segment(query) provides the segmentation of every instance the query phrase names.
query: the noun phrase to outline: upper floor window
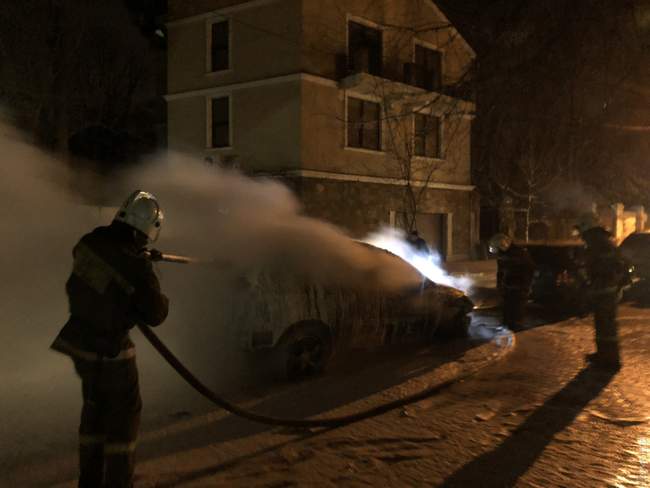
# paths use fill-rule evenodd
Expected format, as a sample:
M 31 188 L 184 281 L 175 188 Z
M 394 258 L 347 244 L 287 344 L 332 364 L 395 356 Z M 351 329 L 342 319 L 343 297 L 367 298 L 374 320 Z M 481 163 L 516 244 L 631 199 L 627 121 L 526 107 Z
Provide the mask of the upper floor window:
M 230 116 L 230 98 L 226 95 L 225 97 L 213 98 L 210 101 L 210 122 L 211 122 L 209 146 L 213 148 L 223 148 L 231 146 L 230 127 L 231 127 Z
M 382 66 L 382 31 L 353 21 L 349 21 L 348 26 L 348 69 L 353 72 L 366 72 L 377 76 L 381 76 Z
M 441 158 L 441 127 L 440 118 L 435 116 L 422 114 L 414 114 L 414 156 L 434 158 Z
M 414 62 L 417 71 L 416 80 L 416 85 L 422 88 L 429 90 L 436 91 L 440 89 L 442 80 L 442 59 L 441 52 L 418 44 L 415 45 Z
M 370 149 L 373 150 L 381 150 L 381 135 L 380 104 L 350 97 L 347 100 L 347 147 Z
M 214 22 L 210 26 L 210 41 L 209 52 L 210 56 L 209 65 L 209 71 L 214 72 L 226 70 L 230 68 L 230 33 L 229 35 L 230 27 L 228 20 Z

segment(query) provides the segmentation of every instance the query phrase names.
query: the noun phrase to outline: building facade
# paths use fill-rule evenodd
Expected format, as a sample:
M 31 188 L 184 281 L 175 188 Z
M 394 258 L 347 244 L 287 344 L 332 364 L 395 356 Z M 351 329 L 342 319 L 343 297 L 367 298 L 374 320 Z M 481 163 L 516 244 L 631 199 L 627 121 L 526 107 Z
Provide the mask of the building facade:
M 478 237 L 478 199 L 470 178 L 470 140 L 474 103 L 455 97 L 453 89 L 463 81 L 475 54 L 431 0 L 195 0 L 169 0 L 168 104 L 168 142 L 170 149 L 193 153 L 224 166 L 235 165 L 247 173 L 273 175 L 284 178 L 302 200 L 306 213 L 336 223 L 358 237 L 383 225 L 416 226 L 423 237 L 449 260 L 467 258 Z

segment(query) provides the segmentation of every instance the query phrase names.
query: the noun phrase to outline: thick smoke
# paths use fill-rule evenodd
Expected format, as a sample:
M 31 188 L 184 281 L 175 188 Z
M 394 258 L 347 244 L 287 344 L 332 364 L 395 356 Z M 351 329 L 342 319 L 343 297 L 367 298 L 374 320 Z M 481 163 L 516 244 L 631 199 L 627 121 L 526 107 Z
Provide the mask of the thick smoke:
M 574 182 L 558 182 L 546 190 L 544 194 L 545 200 L 549 202 L 554 210 L 558 212 L 565 213 L 572 216 L 591 211 L 593 203 L 601 200 L 596 193 L 583 186 Z
M 171 299 L 170 315 L 158 332 L 185 362 L 216 388 L 241 382 L 238 370 L 243 365 L 236 338 L 241 325 L 228 320 L 232 303 L 245 303 L 246 289 L 238 279 L 266 268 L 277 268 L 345 286 L 379 286 L 390 288 L 419 283 L 419 275 L 407 264 L 356 242 L 332 225 L 303 216 L 292 193 L 277 181 L 250 178 L 234 172 L 220 170 L 181 154 L 166 154 L 129 173 L 109 180 L 69 171 L 67 163 L 41 152 L 8 126 L 0 128 L 3 164 L 0 170 L 0 233 L 3 245 L 0 253 L 2 328 L 5 350 L 0 358 L 3 383 L 16 394 L 4 405 L 18 415 L 26 414 L 25 403 L 37 405 L 47 401 L 46 393 L 74 391 L 74 396 L 65 401 L 78 405 L 78 386 L 68 359 L 47 349 L 68 316 L 64 285 L 72 265 L 71 249 L 80 237 L 97 226 L 109 224 L 117 206 L 135 189 L 149 190 L 159 198 L 166 217 L 159 241 L 154 245 L 163 251 L 196 256 L 215 263 L 203 266 L 161 263 L 157 265 L 163 290 Z M 138 346 L 145 403 L 169 410 L 177 402 L 180 409 L 183 397 L 192 393 L 142 340 L 136 332 L 132 334 Z M 108 203 L 102 207 L 87 203 L 89 195 Z M 77 408 L 65 410 L 76 414 Z
M 330 224 L 301 215 L 298 202 L 284 185 L 271 179 L 250 179 L 236 172 L 217 169 L 180 154 L 171 153 L 130 174 L 127 179 L 130 186 L 149 190 L 158 196 L 165 211 L 166 218 L 160 243 L 156 243 L 161 249 L 190 254 L 221 265 L 223 272 L 244 274 L 271 266 L 302 274 L 325 283 L 356 287 L 377 285 L 387 288 L 397 288 L 417 282 L 417 277 L 407 265 L 380 252 L 374 251 L 353 241 L 341 230 Z
M 246 276 L 266 268 L 279 268 L 325 282 L 353 287 L 380 286 L 393 289 L 418 283 L 419 277 L 410 266 L 381 252 L 356 243 L 334 226 L 301 215 L 299 205 L 286 186 L 271 180 L 254 180 L 233 172 L 220 170 L 179 154 L 168 154 L 125 176 L 108 181 L 68 171 L 66 164 L 36 149 L 5 125 L 1 141 L 4 160 L 0 175 L 0 191 L 4 200 L 0 211 L 0 234 L 4 237 L 0 263 L 4 276 L 1 287 L 8 339 L 17 341 L 26 334 L 46 343 L 66 318 L 66 302 L 62 287 L 71 267 L 71 249 L 79 237 L 96 226 L 108 224 L 121 201 L 136 188 L 149 190 L 158 196 L 166 216 L 160 239 L 155 245 L 164 251 L 193 255 L 215 263 L 198 268 L 163 263 L 159 265 L 162 286 L 172 300 L 172 317 L 186 324 L 194 317 L 215 323 L 206 305 L 220 302 L 210 297 L 222 292 L 226 304 L 228 295 L 237 292 L 231 286 L 235 277 Z M 80 195 L 112 196 L 112 208 L 84 204 Z

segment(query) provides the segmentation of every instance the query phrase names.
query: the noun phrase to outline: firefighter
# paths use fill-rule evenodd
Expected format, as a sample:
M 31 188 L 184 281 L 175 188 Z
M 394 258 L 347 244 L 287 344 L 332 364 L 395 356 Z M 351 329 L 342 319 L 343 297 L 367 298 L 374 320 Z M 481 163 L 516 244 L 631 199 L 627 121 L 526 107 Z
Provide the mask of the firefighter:
M 417 251 L 421 253 L 429 254 L 430 250 L 426 242 L 419 234 L 417 230 L 413 229 L 408 233 L 407 240 L 412 247 Z
M 490 253 L 497 254 L 497 287 L 502 297 L 502 308 L 503 324 L 512 330 L 522 330 L 525 309 L 529 294 L 534 272 L 534 264 L 526 248 L 515 245 L 510 237 L 504 234 L 497 234 L 489 240 Z
M 80 466 L 79 487 L 133 487 L 135 445 L 140 421 L 141 405 L 134 345 L 129 336 L 129 330 L 137 323 L 155 326 L 163 322 L 168 312 L 168 298 L 161 293 L 158 280 L 153 271 L 151 262 L 144 255 L 145 246 L 158 237 L 163 216 L 155 196 L 142 191 L 135 191 L 124 203 L 109 226 L 99 227 L 81 238 L 73 250 L 73 270 L 66 284 L 70 315 L 69 319 L 50 347 L 71 357 L 82 384 L 83 403 L 79 433 L 79 460 Z M 160 256 L 159 252 L 153 251 L 154 258 Z
M 616 317 L 621 288 L 625 277 L 625 263 L 619 252 L 618 248 L 613 244 L 611 234 L 601 226 L 598 217 L 592 213 L 582 215 L 579 219 L 576 228 L 586 245 L 585 262 L 588 280 L 588 288 L 590 300 L 594 313 L 596 352 L 587 356 L 587 360 L 595 366 L 604 369 L 615 371 L 619 370 L 621 366 L 619 348 L 618 328 Z

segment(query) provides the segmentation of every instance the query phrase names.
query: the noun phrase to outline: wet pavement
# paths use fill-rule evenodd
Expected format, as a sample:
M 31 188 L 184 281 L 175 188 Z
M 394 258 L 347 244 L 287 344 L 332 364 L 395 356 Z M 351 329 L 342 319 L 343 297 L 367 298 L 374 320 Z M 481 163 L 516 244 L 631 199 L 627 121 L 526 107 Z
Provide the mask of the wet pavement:
M 650 375 L 648 369 L 650 310 L 625 305 L 620 310 L 624 368 L 618 374 L 610 374 L 587 368 L 583 356 L 593 350 L 592 327 L 589 317 L 533 327 L 517 334 L 517 347 L 507 357 L 441 394 L 419 402 L 405 409 L 342 428 L 299 435 L 274 432 L 264 437 L 254 452 L 211 463 L 174 457 L 179 473 L 164 475 L 157 470 L 162 463 L 156 462 L 143 466 L 144 486 L 437 486 L 462 487 L 650 487 Z
M 517 349 L 499 365 L 481 373 L 473 380 L 452 389 L 448 394 L 449 409 L 455 401 L 469 411 L 485 410 L 472 419 L 467 415 L 451 423 L 441 421 L 441 428 L 465 433 L 456 444 L 456 451 L 463 461 L 455 465 L 439 482 L 442 486 L 609 487 L 650 487 L 649 463 L 650 459 L 650 374 L 648 362 L 650 351 L 650 311 L 625 305 L 619 315 L 624 368 L 618 373 L 607 373 L 587 367 L 583 355 L 593 351 L 591 318 L 572 319 L 552 325 L 536 327 L 517 334 Z
M 336 429 L 300 431 L 267 428 L 214 411 L 186 417 L 166 427 L 144 432 L 136 487 L 190 486 L 267 487 L 317 486 L 474 487 L 650 487 L 650 309 L 622 305 L 619 314 L 624 369 L 615 374 L 594 370 L 585 364 L 584 355 L 594 350 L 591 317 L 574 318 L 549 324 L 532 316 L 529 328 L 516 334 L 516 346 L 511 353 L 439 394 L 381 416 Z M 377 367 L 350 367 L 335 371 L 321 379 L 289 387 L 248 404 L 267 413 L 291 415 L 306 411 L 328 415 L 342 414 L 411 393 L 430 384 L 431 378 L 447 367 L 446 375 L 474 361 L 466 348 L 457 349 L 451 362 L 436 361 L 421 351 L 406 359 L 385 358 Z M 495 315 L 478 312 L 473 322 L 476 335 L 500 331 Z M 73 451 L 63 461 L 59 458 L 54 479 L 68 480 L 75 463 Z M 35 462 L 24 470 L 32 473 L 42 468 Z M 75 486 L 71 480 L 59 486 Z M 52 486 L 44 483 L 20 486 Z

